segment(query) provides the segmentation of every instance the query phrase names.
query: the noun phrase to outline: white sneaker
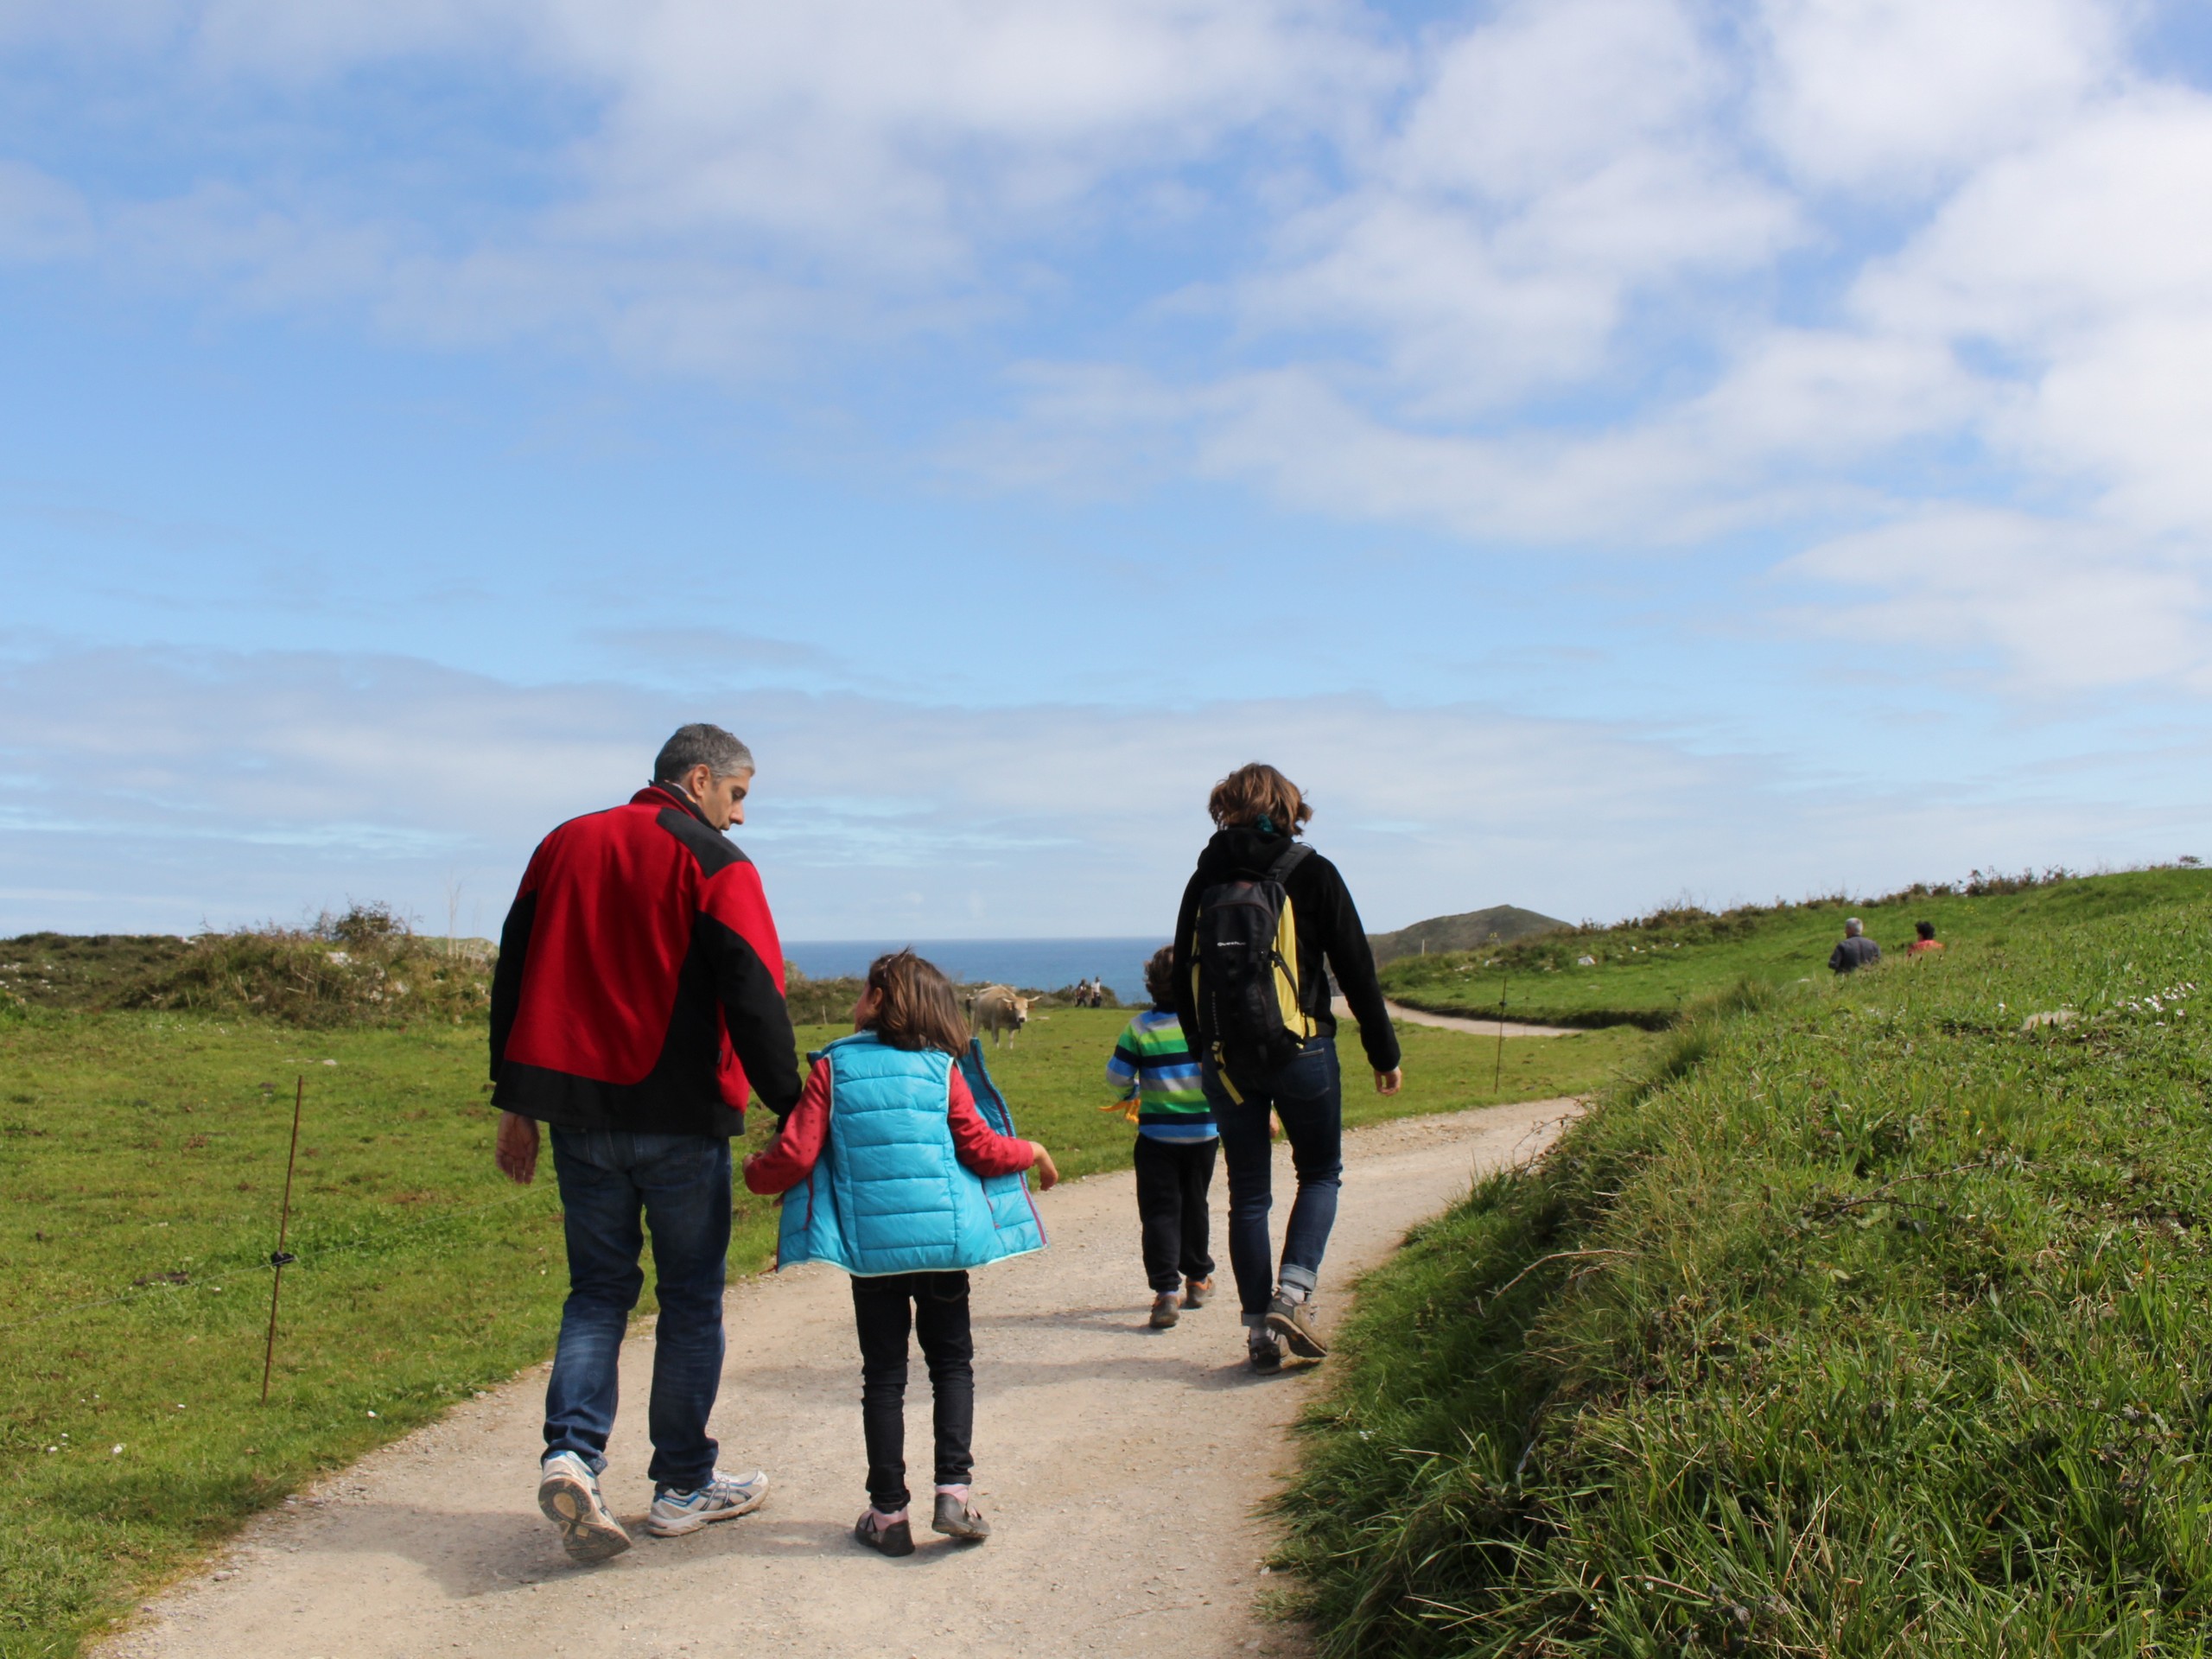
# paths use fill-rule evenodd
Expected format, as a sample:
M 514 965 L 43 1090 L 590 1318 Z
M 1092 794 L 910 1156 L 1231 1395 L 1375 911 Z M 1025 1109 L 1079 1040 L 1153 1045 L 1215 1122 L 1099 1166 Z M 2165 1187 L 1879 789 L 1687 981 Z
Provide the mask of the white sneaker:
M 665 1490 L 656 1495 L 646 1522 L 646 1530 L 655 1537 L 673 1537 L 693 1532 L 709 1523 L 751 1513 L 764 1504 L 769 1483 L 765 1471 L 756 1471 L 742 1478 L 731 1478 L 716 1470 L 704 1487 L 691 1491 Z
M 578 1453 L 560 1452 L 543 1459 L 538 1502 L 540 1510 L 561 1528 L 563 1548 L 570 1559 L 583 1565 L 602 1561 L 632 1548 L 632 1540 L 604 1503 L 595 1476 Z

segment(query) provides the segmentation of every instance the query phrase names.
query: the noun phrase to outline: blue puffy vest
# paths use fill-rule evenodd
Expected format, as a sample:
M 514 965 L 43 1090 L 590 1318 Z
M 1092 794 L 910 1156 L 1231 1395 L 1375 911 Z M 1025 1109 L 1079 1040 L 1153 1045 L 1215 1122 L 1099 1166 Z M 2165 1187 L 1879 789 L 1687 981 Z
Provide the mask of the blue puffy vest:
M 814 1260 L 831 1262 L 858 1276 L 966 1269 L 1045 1248 L 1044 1230 L 1022 1173 L 982 1179 L 958 1163 L 949 1122 L 950 1073 L 956 1059 L 940 1050 L 899 1050 L 864 1032 L 833 1043 L 810 1059 L 829 1058 L 832 1072 L 829 1128 L 821 1157 L 806 1181 L 784 1194 L 780 1219 L 779 1267 Z M 957 1060 L 984 1121 L 1001 1135 L 1014 1133 L 1010 1111 L 984 1069 L 980 1044 L 973 1043 Z

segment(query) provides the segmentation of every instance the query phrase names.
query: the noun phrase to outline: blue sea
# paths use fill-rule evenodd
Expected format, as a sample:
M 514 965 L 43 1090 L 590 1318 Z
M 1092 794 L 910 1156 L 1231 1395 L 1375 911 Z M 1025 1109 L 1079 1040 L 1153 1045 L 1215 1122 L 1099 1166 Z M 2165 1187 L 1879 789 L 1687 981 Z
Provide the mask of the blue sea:
M 1127 1005 L 1145 1002 L 1142 967 L 1152 953 L 1168 941 L 1159 937 L 1094 938 L 784 942 L 785 958 L 810 977 L 825 978 L 861 975 L 875 957 L 908 945 L 958 982 L 996 982 L 1022 988 L 1055 989 L 1096 976 Z

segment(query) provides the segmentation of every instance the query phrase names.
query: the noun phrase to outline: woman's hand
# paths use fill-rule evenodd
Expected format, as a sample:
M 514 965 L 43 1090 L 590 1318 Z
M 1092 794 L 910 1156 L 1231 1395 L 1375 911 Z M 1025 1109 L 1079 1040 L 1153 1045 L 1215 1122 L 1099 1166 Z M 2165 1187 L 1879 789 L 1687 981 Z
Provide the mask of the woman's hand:
M 1402 1084 L 1402 1068 L 1395 1067 L 1386 1072 L 1380 1071 L 1375 1072 L 1375 1086 L 1378 1094 L 1387 1097 L 1395 1096 L 1399 1092 Z
M 1056 1166 L 1049 1152 L 1041 1143 L 1032 1141 L 1030 1144 L 1036 1155 L 1033 1167 L 1039 1174 L 1039 1186 L 1040 1191 L 1049 1190 L 1058 1182 L 1059 1177 Z
M 533 1180 L 540 1147 L 540 1131 L 537 1121 L 510 1112 L 502 1112 L 498 1124 L 495 1141 L 495 1165 L 500 1172 L 518 1185 L 529 1185 Z

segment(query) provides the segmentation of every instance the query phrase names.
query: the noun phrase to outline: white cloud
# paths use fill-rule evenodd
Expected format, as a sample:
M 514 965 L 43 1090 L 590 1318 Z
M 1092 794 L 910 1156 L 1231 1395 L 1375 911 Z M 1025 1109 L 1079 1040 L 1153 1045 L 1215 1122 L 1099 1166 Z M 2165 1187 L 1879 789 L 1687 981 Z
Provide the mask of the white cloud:
M 1878 590 L 1878 599 L 1814 613 L 1814 625 L 1836 635 L 1913 646 L 1925 672 L 1953 675 L 1980 652 L 1994 652 L 2023 685 L 2046 696 L 2163 677 L 2212 688 L 2212 597 L 2200 562 L 2135 543 L 2104 527 L 1999 510 L 1947 509 L 1827 541 L 1789 560 L 1783 573 L 1841 588 Z
M 1865 188 L 1930 188 L 2010 148 L 2037 138 L 2067 119 L 2082 100 L 2119 76 L 2120 35 L 2113 7 L 2091 0 L 1764 0 L 1764 69 L 1756 103 L 1763 130 L 1791 166 L 1814 183 Z

